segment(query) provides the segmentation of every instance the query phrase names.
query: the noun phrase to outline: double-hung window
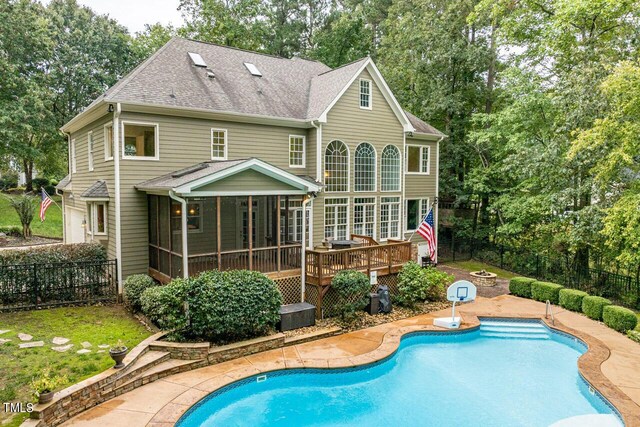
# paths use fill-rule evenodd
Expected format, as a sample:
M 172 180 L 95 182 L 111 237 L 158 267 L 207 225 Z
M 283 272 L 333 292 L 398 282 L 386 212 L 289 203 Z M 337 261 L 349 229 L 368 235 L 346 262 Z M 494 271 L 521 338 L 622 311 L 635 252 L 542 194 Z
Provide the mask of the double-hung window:
M 104 126 L 104 157 L 105 161 L 113 160 L 114 145 L 114 138 L 113 127 L 112 123 L 109 123 Z
M 428 198 L 424 199 L 412 199 L 406 200 L 406 204 L 405 217 L 406 231 L 415 231 L 419 226 L 422 221 L 427 214 L 430 207 L 429 200 Z
M 375 238 L 375 219 L 376 201 L 375 197 L 355 197 L 353 207 L 353 233 L 356 234 L 363 235 Z
M 92 202 L 87 205 L 87 228 L 88 233 L 94 235 L 107 235 L 107 214 L 106 203 L 102 202 Z
M 94 156 L 93 152 L 94 152 L 93 132 L 89 131 L 87 135 L 87 141 L 88 163 L 88 170 L 93 172 L 94 168 Z
M 70 151 L 70 155 L 71 171 L 72 173 L 76 173 L 77 169 L 76 154 L 76 140 L 72 138 L 71 142 Z
M 407 152 L 406 169 L 407 173 L 426 174 L 430 174 L 430 147 L 426 146 L 409 145 L 405 148 L 407 148 Z
M 325 231 L 324 235 L 326 239 L 343 240 L 347 239 L 348 233 L 348 217 L 349 199 L 345 197 L 346 198 L 329 198 L 325 199 L 324 211 L 325 221 Z
M 360 91 L 359 93 L 360 109 L 372 109 L 372 94 L 371 96 L 372 89 L 372 84 L 371 80 L 364 79 L 360 79 L 359 82 Z
M 215 129 L 211 128 L 211 160 L 226 160 L 228 151 L 227 130 L 225 129 Z
M 381 208 L 380 221 L 380 239 L 385 240 L 391 238 L 395 238 L 396 239 L 400 237 L 400 197 L 381 197 L 380 210 Z
M 305 136 L 297 135 L 289 135 L 289 166 L 293 168 L 305 168 Z

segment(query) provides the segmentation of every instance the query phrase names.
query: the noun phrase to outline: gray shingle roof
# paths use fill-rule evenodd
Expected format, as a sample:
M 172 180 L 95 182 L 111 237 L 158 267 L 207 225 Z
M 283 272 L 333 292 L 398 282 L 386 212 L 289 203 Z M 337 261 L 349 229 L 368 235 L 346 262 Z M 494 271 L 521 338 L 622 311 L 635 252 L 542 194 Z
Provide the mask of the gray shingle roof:
M 99 180 L 94 183 L 81 194 L 81 198 L 98 198 L 100 199 L 109 198 L 109 194 L 106 182 L 103 180 Z
M 432 126 L 425 122 L 409 112 L 405 111 L 407 117 L 414 128 L 415 128 L 417 133 L 424 133 L 437 135 L 442 136 L 447 136 Z
M 63 190 L 63 191 L 70 185 L 71 181 L 71 176 L 72 175 L 68 174 L 61 180 L 60 179 L 59 183 L 54 187 L 59 190 Z

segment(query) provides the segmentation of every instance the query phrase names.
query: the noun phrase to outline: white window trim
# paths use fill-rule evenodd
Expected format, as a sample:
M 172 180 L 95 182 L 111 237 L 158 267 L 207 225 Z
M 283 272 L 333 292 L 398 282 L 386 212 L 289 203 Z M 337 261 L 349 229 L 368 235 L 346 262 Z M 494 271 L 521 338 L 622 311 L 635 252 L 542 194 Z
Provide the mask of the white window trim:
M 431 157 L 430 146 L 411 144 L 406 144 L 405 173 L 408 175 L 430 175 L 430 169 Z M 416 147 L 420 148 L 420 166 L 421 172 L 412 172 L 408 171 L 409 159 L 408 161 L 409 151 L 409 147 Z M 423 152 L 424 148 L 428 150 L 427 159 L 427 171 L 425 172 L 422 171 L 422 164 Z
M 108 233 L 108 211 L 106 202 L 88 202 L 88 210 L 89 221 L 87 221 L 87 234 L 94 236 L 106 236 Z M 97 206 L 102 204 L 104 211 L 104 232 L 97 232 Z
M 71 160 L 71 172 L 73 173 L 77 173 L 76 149 L 76 140 L 75 138 L 71 140 L 70 154 Z
M 380 192 L 385 194 L 392 193 L 400 193 L 403 189 L 402 176 L 403 168 L 402 161 L 403 155 L 402 157 L 402 152 L 396 145 L 392 144 L 386 144 L 381 152 L 380 161 L 380 181 L 381 179 L 380 188 Z M 398 169 L 398 189 L 392 190 L 382 190 L 382 169 L 383 171 L 382 164 L 383 157 L 382 155 L 387 146 L 391 146 L 395 147 L 398 153 L 399 166 Z
M 323 240 L 328 238 L 325 236 L 327 224 L 326 223 L 326 206 L 347 206 L 346 213 L 346 239 L 349 239 L 351 232 L 351 219 L 349 205 L 349 197 L 325 197 L 324 201 L 323 199 L 323 233 L 322 231 Z M 342 204 L 328 204 L 324 203 L 325 199 L 342 199 L 346 200 L 346 205 Z M 336 226 L 334 224 L 334 232 Z
M 368 79 L 361 78 L 359 79 L 358 90 L 358 101 L 360 108 L 360 109 L 367 110 L 372 110 L 372 97 L 373 99 L 372 92 L 373 92 L 372 87 L 372 80 Z M 361 103 L 362 87 L 360 82 L 365 81 L 369 83 L 369 105 L 365 107 L 362 106 Z
M 152 122 L 146 122 L 126 120 L 121 120 L 121 139 L 122 159 L 128 160 L 149 161 L 159 161 L 159 124 Z M 129 156 L 125 154 L 125 125 L 151 126 L 155 127 L 154 137 L 155 147 L 155 154 L 153 157 L 147 156 Z
M 353 159 L 354 165 L 354 184 L 353 193 L 368 193 L 377 192 L 378 188 L 378 156 L 377 151 L 375 147 L 371 142 L 363 141 L 355 147 Z M 356 162 L 356 158 L 358 147 L 363 144 L 368 144 L 373 148 L 374 156 L 374 171 L 373 169 L 374 177 L 374 189 L 365 191 L 361 190 L 356 190 L 355 180 Z
M 398 240 L 402 238 L 402 231 L 403 225 L 402 221 L 403 215 L 402 205 L 403 205 L 402 201 L 402 197 L 398 196 L 384 195 L 386 196 L 380 196 L 378 206 L 380 206 L 380 225 L 382 224 L 382 220 L 381 216 L 382 212 L 382 198 L 387 197 L 398 198 L 398 202 L 392 202 L 398 205 L 398 216 L 399 214 L 398 220 L 399 224 L 398 229 L 398 235 L 394 236 L 390 236 L 385 238 L 382 238 L 380 233 L 380 242 L 385 242 L 391 239 L 396 239 Z
M 87 145 L 88 167 L 88 171 L 90 172 L 94 171 L 94 150 L 93 131 L 89 131 L 87 134 Z
M 418 224 L 418 227 L 424 217 L 422 216 L 423 208 L 425 202 L 428 207 L 430 202 L 430 197 L 423 198 L 409 198 L 405 199 L 405 216 L 408 212 L 408 202 L 411 200 L 418 200 L 419 204 L 418 206 L 420 217 Z M 404 216 L 404 229 L 405 233 L 415 232 L 418 229 L 408 229 L 408 218 Z
M 103 130 L 104 152 L 104 159 L 105 161 L 109 161 L 113 160 L 113 153 L 114 149 L 113 144 L 113 138 L 110 142 L 108 139 L 108 129 L 112 129 L 112 138 L 113 136 L 113 125 L 111 122 L 104 125 Z M 111 156 L 109 156 L 109 152 L 108 147 L 110 143 L 111 145 Z
M 377 197 L 373 196 L 355 196 L 352 203 L 354 212 L 353 217 L 355 221 L 355 208 L 356 204 L 355 199 L 358 198 L 364 198 L 373 199 L 374 220 L 373 231 L 373 236 L 370 236 L 376 241 L 378 234 L 378 211 L 379 201 Z M 355 229 L 355 223 L 352 223 L 353 227 L 351 228 Z M 371 204 L 366 204 L 369 205 Z
M 289 143 L 289 167 L 292 168 L 306 168 L 306 136 L 304 135 L 298 135 L 290 134 L 288 139 Z M 302 165 L 292 165 L 291 162 L 291 139 L 293 138 L 302 138 Z
M 211 160 L 227 160 L 228 156 L 228 130 L 221 128 L 211 128 L 210 133 L 210 152 Z M 213 136 L 214 132 L 224 132 L 224 157 L 214 157 L 213 152 Z
M 344 144 L 347 150 L 347 181 L 346 190 L 342 191 L 336 191 L 322 190 L 326 194 L 342 194 L 349 193 L 351 188 L 351 160 L 352 158 L 349 147 L 343 140 L 335 139 L 330 141 L 325 148 L 323 152 L 322 159 L 324 167 L 323 170 L 323 176 L 324 184 L 326 185 L 327 170 L 326 165 L 326 150 L 329 144 L 334 141 L 338 141 Z

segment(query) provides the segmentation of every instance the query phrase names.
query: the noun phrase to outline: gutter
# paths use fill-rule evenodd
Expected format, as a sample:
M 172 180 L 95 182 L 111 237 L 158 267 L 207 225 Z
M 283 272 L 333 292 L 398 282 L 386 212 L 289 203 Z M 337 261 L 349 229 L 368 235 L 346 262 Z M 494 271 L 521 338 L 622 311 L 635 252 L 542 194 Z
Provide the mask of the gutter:
M 183 276 L 185 279 L 189 277 L 188 268 L 188 244 L 187 237 L 188 239 L 187 220 L 187 203 L 185 199 L 177 196 L 174 190 L 169 190 L 169 197 L 177 202 L 181 203 L 181 217 L 182 239 L 182 254 L 183 272 Z
M 115 245 L 117 265 L 118 294 L 121 295 L 123 291 L 122 257 L 121 221 L 121 202 L 120 179 L 120 157 L 119 153 L 120 143 L 119 130 L 120 132 L 119 120 L 121 112 L 121 104 L 117 102 L 113 118 L 113 122 L 112 126 L 113 132 L 113 146 L 114 168 L 115 205 L 115 226 L 116 230 L 115 241 Z

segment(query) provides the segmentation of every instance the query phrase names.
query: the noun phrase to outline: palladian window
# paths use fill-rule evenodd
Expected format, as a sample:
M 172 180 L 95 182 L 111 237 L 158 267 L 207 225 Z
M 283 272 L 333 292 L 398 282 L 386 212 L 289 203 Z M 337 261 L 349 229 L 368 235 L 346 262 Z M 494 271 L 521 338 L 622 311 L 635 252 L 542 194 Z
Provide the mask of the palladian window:
M 375 191 L 376 185 L 376 154 L 372 145 L 368 143 L 362 143 L 356 148 L 354 157 L 355 159 L 355 182 L 354 187 L 357 192 Z
M 349 153 L 347 147 L 342 141 L 334 140 L 329 143 L 325 151 L 325 189 L 329 192 L 348 192 L 349 170 Z
M 388 145 L 383 150 L 381 158 L 381 191 L 400 191 L 400 153 L 398 148 L 392 145 Z

